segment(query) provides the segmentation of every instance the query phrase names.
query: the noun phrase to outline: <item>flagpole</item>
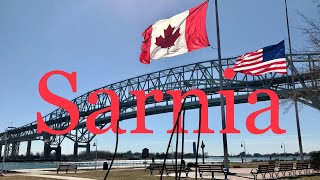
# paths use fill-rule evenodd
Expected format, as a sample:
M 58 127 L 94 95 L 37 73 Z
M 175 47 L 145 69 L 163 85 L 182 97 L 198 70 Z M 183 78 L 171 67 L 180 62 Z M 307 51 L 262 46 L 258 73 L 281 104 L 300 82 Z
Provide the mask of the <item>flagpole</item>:
M 297 100 L 296 97 L 295 80 L 294 65 L 293 67 L 292 50 L 291 41 L 290 30 L 289 21 L 287 4 L 287 0 L 285 0 L 286 17 L 287 25 L 287 29 L 289 45 L 289 53 L 291 70 L 292 82 L 293 93 L 294 99 L 294 103 L 296 120 L 298 137 L 299 145 L 300 159 L 303 160 L 304 160 L 303 150 L 301 134 L 300 125 L 299 113 Z
M 223 90 L 223 78 L 222 73 L 223 69 L 222 68 L 221 52 L 220 35 L 219 21 L 218 10 L 218 0 L 215 0 L 215 7 L 216 25 L 217 38 L 218 54 L 219 72 L 220 91 L 221 90 Z M 229 171 L 228 148 L 227 137 L 226 133 L 223 133 L 223 140 L 224 158 L 224 164 L 225 168 Z M 224 103 L 225 104 L 223 95 L 220 95 L 221 114 L 222 122 L 222 129 L 225 129 L 226 127 L 225 107 Z

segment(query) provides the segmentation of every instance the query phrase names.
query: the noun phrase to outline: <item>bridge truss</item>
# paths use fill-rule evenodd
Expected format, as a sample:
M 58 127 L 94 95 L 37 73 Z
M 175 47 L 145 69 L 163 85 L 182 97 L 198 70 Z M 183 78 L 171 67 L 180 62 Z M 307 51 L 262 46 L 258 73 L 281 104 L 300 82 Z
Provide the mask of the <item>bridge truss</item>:
M 217 60 L 210 60 L 186 65 L 155 72 L 132 78 L 105 86 L 98 89 L 106 89 L 115 91 L 119 95 L 120 109 L 120 120 L 124 120 L 136 117 L 136 97 L 130 94 L 130 90 L 145 90 L 147 93 L 153 90 L 160 90 L 164 93 L 169 90 L 181 90 L 184 92 L 194 89 L 200 89 L 206 93 L 209 101 L 209 107 L 220 105 L 218 90 L 220 91 L 218 73 L 219 65 Z M 310 76 L 310 72 L 318 70 L 320 59 L 320 52 L 315 53 L 301 54 L 294 54 L 293 57 L 295 79 L 293 83 L 291 79 L 292 72 L 289 70 L 287 75 L 271 73 L 261 76 L 253 76 L 236 73 L 235 77 L 231 80 L 223 79 L 223 83 L 224 89 L 235 90 L 235 104 L 243 103 L 247 103 L 247 98 L 250 93 L 259 89 L 270 89 L 274 91 L 283 99 L 288 98 L 288 94 L 292 93 L 292 84 L 295 83 L 297 91 L 309 88 L 318 88 L 320 79 Z M 90 150 L 90 142 L 96 136 L 89 132 L 86 126 L 86 122 L 88 115 L 97 110 L 101 109 L 110 105 L 110 98 L 104 94 L 99 95 L 97 104 L 89 104 L 88 97 L 94 90 L 73 99 L 72 102 L 78 106 L 80 114 L 80 118 L 78 126 L 72 131 L 65 135 L 50 135 L 45 133 L 37 134 L 37 125 L 36 121 L 15 129 L 7 131 L 10 143 L 20 144 L 17 142 L 36 140 L 43 140 L 45 143 L 44 153 L 50 154 L 51 150 L 61 150 L 60 145 L 66 137 L 76 143 L 74 153 L 77 154 L 79 147 L 86 147 L 88 153 Z M 66 129 L 70 123 L 70 118 L 68 112 L 61 108 L 58 109 L 43 117 L 47 125 L 53 129 L 57 130 Z M 157 102 L 152 98 L 147 99 L 146 104 L 146 115 L 151 115 L 172 112 L 172 96 L 165 94 L 164 98 L 161 102 Z M 103 113 L 96 120 L 96 124 L 98 128 L 103 129 L 110 121 L 110 113 Z M 299 101 L 309 106 L 320 110 L 320 101 L 319 96 L 309 100 L 299 97 Z M 187 97 L 185 105 L 186 109 L 194 109 L 199 107 L 198 100 L 196 97 Z M 222 60 L 224 69 L 231 67 L 235 64 L 236 58 L 227 58 Z M 258 101 L 268 101 L 270 97 L 262 95 L 258 97 Z M 6 132 L 2 132 L 0 137 L 4 137 Z M 4 144 L 3 139 L 0 144 Z M 290 63 L 287 64 L 290 69 Z

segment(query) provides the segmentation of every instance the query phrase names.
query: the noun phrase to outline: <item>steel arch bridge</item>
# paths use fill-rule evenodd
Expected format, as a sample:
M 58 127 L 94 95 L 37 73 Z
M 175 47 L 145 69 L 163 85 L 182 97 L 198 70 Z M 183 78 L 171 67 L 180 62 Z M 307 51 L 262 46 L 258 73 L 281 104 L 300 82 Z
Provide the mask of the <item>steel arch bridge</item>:
M 147 92 L 154 90 L 160 90 L 164 92 L 171 90 L 181 90 L 184 92 L 194 89 L 199 89 L 205 92 L 207 95 L 210 107 L 220 105 L 220 98 L 218 91 L 220 91 L 218 73 L 219 65 L 217 60 L 208 60 L 210 61 L 199 62 L 155 72 L 132 78 L 105 86 L 98 89 L 107 89 L 115 91 L 119 95 L 120 109 L 120 120 L 124 120 L 136 117 L 136 97 L 128 93 L 132 90 L 144 90 Z M 66 137 L 74 142 L 74 155 L 76 156 L 80 147 L 86 148 L 87 152 L 90 152 L 90 142 L 96 136 L 87 131 L 86 124 L 86 120 L 89 114 L 110 105 L 110 98 L 104 94 L 100 94 L 97 103 L 93 105 L 88 102 L 88 97 L 95 89 L 72 100 L 73 103 L 77 105 L 80 113 L 80 117 L 78 125 L 74 130 L 65 135 L 50 135 L 45 133 L 37 134 L 37 125 L 36 121 L 20 127 L 0 133 L 0 138 L 7 135 L 9 144 L 6 150 L 11 156 L 16 156 L 19 151 L 19 143 L 23 141 L 28 141 L 27 152 L 27 156 L 30 155 L 31 143 L 32 140 L 44 140 L 44 154 L 47 159 L 53 149 L 56 151 L 58 160 L 61 155 L 61 144 Z M 247 103 L 247 98 L 250 93 L 259 89 L 270 89 L 276 92 L 280 98 L 287 98 L 288 92 L 292 92 L 292 85 L 295 83 L 297 91 L 307 88 L 316 87 L 320 79 L 311 77 L 308 72 L 315 70 L 320 61 L 320 52 L 315 53 L 295 54 L 292 56 L 294 64 L 294 82 L 292 82 L 291 71 L 284 75 L 275 73 L 271 73 L 261 76 L 253 76 L 236 73 L 235 77 L 231 80 L 223 79 L 223 89 L 235 90 L 235 104 L 243 103 Z M 70 118 L 68 112 L 61 108 L 58 109 L 43 117 L 47 125 L 53 129 L 57 130 L 66 129 L 70 123 Z M 151 115 L 172 112 L 172 97 L 165 94 L 162 102 L 157 102 L 150 98 L 146 100 L 146 115 Z M 101 129 L 105 127 L 110 121 L 110 113 L 103 113 L 96 120 L 97 127 Z M 185 109 L 194 109 L 199 107 L 198 100 L 196 97 L 187 97 L 185 105 Z M 300 98 L 299 101 L 307 105 L 320 110 L 320 101 L 319 97 L 315 97 L 312 101 Z M 227 58 L 222 60 L 223 69 L 233 66 L 237 58 L 233 58 Z M 258 97 L 258 101 L 268 101 L 269 97 L 265 94 Z M 0 149 L 4 143 L 4 138 L 0 140 Z M 290 70 L 290 62 L 288 66 Z

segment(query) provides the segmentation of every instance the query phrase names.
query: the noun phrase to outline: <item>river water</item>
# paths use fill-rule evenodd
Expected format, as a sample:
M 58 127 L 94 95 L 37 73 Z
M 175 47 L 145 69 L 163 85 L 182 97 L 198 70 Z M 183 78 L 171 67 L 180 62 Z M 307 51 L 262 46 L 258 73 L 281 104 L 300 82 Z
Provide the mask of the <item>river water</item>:
M 4 169 L 9 170 L 28 169 L 57 168 L 58 165 L 63 164 L 75 164 L 79 167 L 95 167 L 96 161 L 82 161 L 80 162 L 6 162 L 4 165 Z M 115 160 L 113 166 L 114 167 L 143 167 L 144 165 L 144 160 Z M 223 157 L 208 157 L 210 158 L 205 158 L 205 162 L 207 163 L 216 162 L 223 162 Z M 270 160 L 269 157 L 248 157 L 246 158 L 247 162 L 251 162 L 254 159 L 258 161 L 266 161 Z M 239 157 L 229 157 L 230 162 L 240 162 L 243 160 Z M 97 167 L 102 167 L 103 163 L 107 161 L 110 166 L 110 160 L 98 160 L 97 163 Z M 286 159 L 287 160 L 299 160 L 299 157 L 286 157 Z M 190 162 L 195 162 L 195 159 L 185 159 L 186 164 Z M 275 157 L 277 158 L 273 158 L 273 160 L 284 160 L 285 158 L 285 157 Z M 171 163 L 176 161 L 169 158 L 168 160 L 167 158 L 167 163 Z M 163 160 L 157 160 L 156 158 L 155 162 L 158 163 L 163 163 Z M 147 160 L 147 164 L 151 163 L 151 160 Z M 202 159 L 199 158 L 198 161 L 202 163 Z M 309 157 L 305 157 L 305 159 L 309 159 Z

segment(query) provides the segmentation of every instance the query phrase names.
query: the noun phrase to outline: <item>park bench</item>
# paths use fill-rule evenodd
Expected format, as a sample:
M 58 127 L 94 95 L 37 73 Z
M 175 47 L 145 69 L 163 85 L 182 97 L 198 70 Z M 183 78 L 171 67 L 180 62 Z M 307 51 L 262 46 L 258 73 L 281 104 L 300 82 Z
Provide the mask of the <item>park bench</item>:
M 287 172 L 289 176 L 293 176 L 293 163 L 281 163 L 277 171 L 276 172 L 277 177 L 281 177 L 279 176 L 281 172 L 283 178 L 284 176 L 285 178 Z
M 303 171 L 305 175 L 306 173 L 306 175 L 310 173 L 311 168 L 309 166 L 309 162 L 297 162 L 296 164 L 296 168 L 294 169 L 295 171 L 295 176 L 297 171 L 298 171 L 299 175 L 303 175 L 302 174 Z
M 259 174 L 261 174 L 263 179 L 265 179 L 267 174 L 271 175 L 270 176 L 270 178 L 274 178 L 273 175 L 274 177 L 275 169 L 275 164 L 266 164 L 268 165 L 263 164 L 265 165 L 259 165 L 257 169 L 253 169 L 252 168 L 251 173 L 254 177 L 254 180 L 256 180 Z
M 214 180 L 214 174 L 215 172 L 219 173 L 223 173 L 225 177 L 226 180 L 227 178 L 228 172 L 226 168 L 225 169 L 223 164 L 198 164 L 197 167 L 198 165 L 199 174 L 200 172 L 200 177 L 202 177 L 204 172 L 210 172 L 212 173 L 212 177 Z
M 162 171 L 162 167 L 163 165 L 162 164 L 152 163 L 151 165 L 150 163 L 149 169 L 150 167 L 150 172 L 152 175 L 154 171 L 159 171 L 159 173 L 160 175 Z
M 168 177 L 169 175 L 169 174 L 174 172 L 175 173 L 180 173 L 180 171 L 185 173 L 186 175 L 186 177 L 188 177 L 189 169 L 185 167 L 185 165 L 180 166 L 182 165 L 168 164 L 166 164 L 165 167 L 166 173 Z
M 275 160 L 270 160 L 269 159 L 268 164 L 276 164 L 278 162 Z
M 77 165 L 59 165 L 57 169 L 57 175 L 59 171 L 64 171 L 65 169 L 66 173 L 68 173 L 69 170 L 74 170 L 76 174 L 77 169 Z

